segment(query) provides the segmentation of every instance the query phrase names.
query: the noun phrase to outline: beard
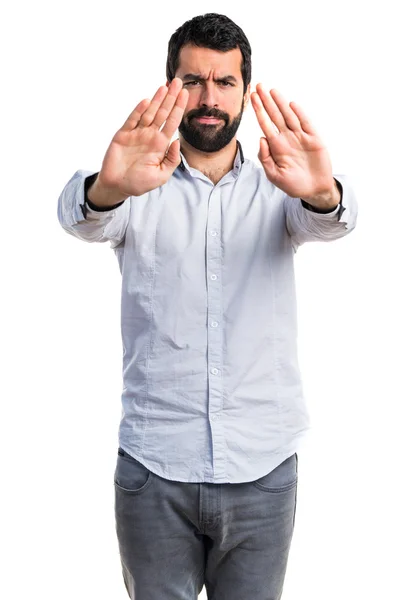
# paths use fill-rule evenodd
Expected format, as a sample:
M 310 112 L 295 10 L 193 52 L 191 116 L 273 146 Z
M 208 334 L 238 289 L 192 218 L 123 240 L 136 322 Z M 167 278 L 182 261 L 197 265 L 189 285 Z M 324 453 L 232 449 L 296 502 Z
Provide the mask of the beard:
M 235 135 L 241 122 L 244 106 L 243 102 L 238 116 L 231 120 L 228 114 L 217 109 L 213 108 L 209 109 L 205 107 L 189 111 L 185 117 L 183 117 L 178 129 L 186 142 L 196 149 L 205 152 L 216 152 L 228 145 Z M 208 124 L 200 123 L 195 120 L 199 117 L 212 117 L 223 120 L 225 124 Z

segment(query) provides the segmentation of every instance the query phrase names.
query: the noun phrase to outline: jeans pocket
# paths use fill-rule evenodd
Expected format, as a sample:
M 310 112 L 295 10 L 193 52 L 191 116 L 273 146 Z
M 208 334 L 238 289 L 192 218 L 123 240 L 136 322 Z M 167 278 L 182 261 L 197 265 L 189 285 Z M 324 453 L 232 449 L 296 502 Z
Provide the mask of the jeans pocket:
M 297 474 L 297 467 L 298 461 L 296 452 L 293 455 L 289 457 L 269 473 L 253 482 L 254 486 L 263 491 L 274 493 L 281 493 L 293 489 L 297 484 L 298 475 Z
M 120 448 L 118 450 L 117 462 L 114 477 L 114 484 L 117 490 L 123 493 L 131 495 L 136 495 L 141 493 L 148 488 L 152 481 L 152 472 L 148 469 L 144 465 Z

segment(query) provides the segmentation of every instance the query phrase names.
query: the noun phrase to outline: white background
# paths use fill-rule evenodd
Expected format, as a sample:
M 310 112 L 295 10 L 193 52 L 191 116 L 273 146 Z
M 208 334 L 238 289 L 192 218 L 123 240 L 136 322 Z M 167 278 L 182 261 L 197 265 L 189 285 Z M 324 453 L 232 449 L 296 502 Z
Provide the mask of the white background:
M 77 168 L 99 170 L 108 142 L 137 103 L 165 83 L 165 60 L 169 36 L 186 20 L 204 12 L 223 12 L 243 28 L 253 47 L 253 84 L 262 81 L 268 88 L 275 87 L 304 108 L 330 149 L 334 173 L 348 173 L 358 196 L 360 210 L 357 229 L 348 237 L 332 243 L 303 245 L 296 257 L 298 295 L 300 360 L 313 428 L 300 454 L 297 517 L 283 596 L 284 600 L 414 599 L 414 391 L 413 174 L 414 150 L 413 33 L 408 2 L 351 1 L 232 2 L 228 1 L 149 3 L 137 0 L 41 2 L 15 2 L 1 17 L 2 92 L 1 97 L 2 273 L 4 281 L 1 316 L 2 364 L 0 418 L 1 468 L 1 562 L 0 596 L 5 599 L 85 600 L 126 598 L 120 567 L 113 512 L 113 484 L 121 403 L 122 348 L 119 323 L 120 277 L 117 261 L 109 245 L 87 244 L 63 232 L 56 217 L 57 197 Z M 247 157 L 256 159 L 261 131 L 249 106 L 238 134 Z

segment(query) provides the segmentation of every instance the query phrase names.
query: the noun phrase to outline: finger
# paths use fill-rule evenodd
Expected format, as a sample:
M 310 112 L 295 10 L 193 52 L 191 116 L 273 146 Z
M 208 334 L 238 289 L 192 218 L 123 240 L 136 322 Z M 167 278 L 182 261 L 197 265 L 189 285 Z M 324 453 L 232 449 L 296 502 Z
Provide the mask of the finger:
M 152 123 L 156 114 L 168 92 L 168 87 L 164 85 L 159 88 L 153 97 L 148 107 L 143 114 L 137 126 L 139 128 L 149 127 Z
M 287 127 L 293 131 L 299 130 L 301 128 L 299 119 L 295 113 L 291 108 L 289 103 L 285 99 L 277 90 L 271 88 L 270 95 L 274 101 L 283 117 Z
M 265 109 L 269 116 L 280 132 L 288 129 L 287 125 L 283 116 L 278 106 L 268 92 L 263 88 L 262 84 L 258 84 L 256 87 L 257 92 Z
M 317 131 L 314 128 L 307 116 L 303 110 L 298 104 L 294 102 L 290 102 L 290 106 L 297 116 L 300 122 L 301 127 L 305 133 L 313 135 L 317 135 Z
M 168 89 L 168 92 L 163 101 L 160 107 L 154 117 L 152 124 L 154 126 L 158 129 L 161 127 L 168 117 L 175 104 L 177 98 L 182 88 L 182 80 L 178 78 L 172 79 L 172 81 Z
M 272 156 L 268 142 L 265 137 L 260 137 L 260 149 L 258 155 L 258 157 L 262 164 L 272 170 L 276 168 L 276 164 Z
M 259 96 L 256 92 L 252 92 L 251 97 L 252 105 L 254 109 L 260 126 L 264 134 L 267 138 L 269 140 L 279 135 L 274 125 L 265 109 Z
M 181 159 L 180 154 L 180 142 L 178 138 L 172 142 L 166 155 L 162 163 L 162 165 L 167 167 L 168 170 L 172 172 L 180 163 Z
M 260 149 L 258 155 L 258 157 L 264 168 L 268 176 L 274 177 L 276 172 L 276 165 L 271 155 L 269 145 L 267 139 L 261 136 L 260 141 Z
M 187 89 L 182 89 L 179 94 L 177 98 L 176 102 L 167 119 L 164 126 L 160 131 L 170 140 L 175 131 L 178 127 L 183 117 L 184 111 L 186 107 L 188 100 L 189 93 Z
M 271 157 L 270 149 L 267 141 L 266 138 L 262 137 L 260 139 L 260 149 L 258 155 L 259 161 L 263 162 L 267 160 Z
M 120 129 L 120 131 L 132 131 L 137 125 L 140 120 L 142 115 L 150 104 L 150 99 L 144 99 L 139 103 L 129 116 L 123 125 Z

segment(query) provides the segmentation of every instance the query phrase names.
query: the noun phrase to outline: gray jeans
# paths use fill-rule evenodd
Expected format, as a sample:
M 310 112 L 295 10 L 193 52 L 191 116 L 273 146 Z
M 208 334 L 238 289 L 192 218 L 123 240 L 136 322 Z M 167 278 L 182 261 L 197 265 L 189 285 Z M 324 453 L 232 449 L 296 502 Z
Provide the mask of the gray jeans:
M 282 593 L 295 519 L 297 491 L 297 474 L 298 458 L 296 453 L 268 474 L 255 481 L 237 484 L 189 483 L 170 481 L 155 475 L 139 462 L 119 448 L 114 479 L 116 527 L 124 582 L 131 600 L 196 600 L 205 584 L 208 600 L 280 600 Z

